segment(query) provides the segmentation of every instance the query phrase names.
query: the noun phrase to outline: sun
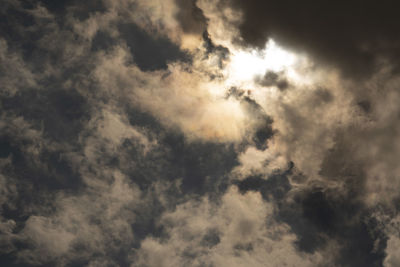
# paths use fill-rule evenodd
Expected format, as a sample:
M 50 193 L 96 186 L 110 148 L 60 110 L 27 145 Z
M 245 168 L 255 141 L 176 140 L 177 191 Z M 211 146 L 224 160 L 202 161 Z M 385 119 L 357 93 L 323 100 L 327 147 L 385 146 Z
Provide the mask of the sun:
M 263 75 L 268 71 L 279 72 L 284 71 L 288 75 L 294 76 L 294 67 L 299 58 L 296 54 L 285 50 L 277 45 L 274 40 L 270 39 L 266 44 L 265 48 L 261 50 L 240 50 L 240 49 L 232 51 L 226 70 L 227 83 L 238 86 L 253 84 L 255 77 Z

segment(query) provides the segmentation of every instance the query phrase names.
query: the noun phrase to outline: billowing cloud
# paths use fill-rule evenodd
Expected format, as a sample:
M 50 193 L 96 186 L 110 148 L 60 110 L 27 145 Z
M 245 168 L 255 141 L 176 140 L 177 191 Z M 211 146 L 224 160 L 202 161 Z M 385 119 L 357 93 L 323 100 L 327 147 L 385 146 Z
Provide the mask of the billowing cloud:
M 0 261 L 6 266 L 350 266 L 397 266 L 399 238 L 398 216 L 399 180 L 398 156 L 399 86 L 398 64 L 394 59 L 399 55 L 397 10 L 387 3 L 361 3 L 313 2 L 285 3 L 272 1 L 200 0 L 90 0 L 83 3 L 76 1 L 4 1 L 0 13 L 5 18 L 0 23 Z
M 296 238 L 290 231 L 287 225 L 276 222 L 273 217 L 273 206 L 269 203 L 263 201 L 259 193 L 251 192 L 240 194 L 236 187 L 231 187 L 215 205 L 206 198 L 196 201 L 190 201 L 176 207 L 175 211 L 163 214 L 160 222 L 166 229 L 166 236 L 159 239 L 149 238 L 143 241 L 137 255 L 138 259 L 132 266 L 182 266 L 186 265 L 195 266 L 207 265 L 214 266 L 283 266 L 316 266 L 323 260 L 320 254 L 308 255 L 304 253 L 296 252 L 295 243 Z

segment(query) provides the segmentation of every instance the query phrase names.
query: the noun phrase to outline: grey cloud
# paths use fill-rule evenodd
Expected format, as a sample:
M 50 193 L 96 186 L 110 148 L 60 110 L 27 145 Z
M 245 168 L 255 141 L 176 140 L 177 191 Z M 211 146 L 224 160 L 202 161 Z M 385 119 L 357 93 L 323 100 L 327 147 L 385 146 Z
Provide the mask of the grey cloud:
M 205 197 L 198 202 L 190 201 L 178 206 L 175 211 L 164 214 L 160 223 L 164 224 L 169 237 L 160 240 L 149 238 L 142 241 L 137 260 L 132 266 L 162 266 L 183 265 L 200 266 L 204 265 L 211 266 L 231 265 L 236 266 L 275 266 L 279 265 L 300 266 L 318 265 L 323 259 L 317 254 L 311 255 L 297 254 L 294 245 L 295 238 L 285 224 L 279 224 L 272 219 L 273 208 L 270 203 L 262 201 L 260 194 L 251 192 L 242 195 L 232 186 L 222 197 L 220 204 L 215 205 Z
M 275 86 L 279 88 L 280 90 L 284 90 L 288 88 L 290 86 L 289 83 L 285 78 L 283 74 L 284 73 L 277 73 L 269 71 L 262 77 L 258 77 L 256 80 L 256 82 L 263 86 Z
M 20 54 L 15 51 L 10 51 L 6 40 L 0 38 L 0 59 L 2 63 L 0 71 L 0 82 L 2 85 L 2 94 L 6 94 L 11 96 L 17 93 L 19 90 L 36 86 L 36 82 L 35 77 L 32 73 L 28 66 L 26 66 Z
M 90 191 L 78 196 L 59 195 L 55 200 L 56 210 L 54 214 L 47 214 L 43 216 L 30 216 L 21 232 L 18 234 L 18 238 L 24 240 L 32 245 L 32 249 L 21 250 L 17 254 L 18 259 L 31 264 L 41 264 L 55 261 L 57 265 L 62 266 L 71 261 L 82 260 L 89 262 L 110 252 L 119 250 L 119 244 L 129 245 L 133 238 L 130 226 L 135 217 L 133 212 L 140 196 L 140 191 L 128 184 L 122 175 L 111 171 L 109 175 L 115 179 L 111 184 L 104 184 L 100 181 L 92 180 L 90 185 L 91 189 L 98 191 L 91 193 Z
M 343 22 L 333 22 L 332 15 L 322 22 L 318 11 L 326 9 L 320 5 L 296 4 L 287 7 L 268 1 L 262 4 L 273 8 L 263 10 L 256 0 L 231 6 L 232 1 L 176 1 L 109 0 L 81 2 L 77 1 L 6 1 L 0 11 L 7 19 L 0 22 L 0 110 L 0 213 L 0 260 L 9 266 L 26 265 L 78 266 L 280 266 L 395 266 L 398 232 L 394 226 L 397 217 L 398 153 L 398 81 L 394 62 L 380 65 L 380 71 L 363 80 L 345 79 L 331 65 L 349 74 L 370 74 L 375 56 L 396 55 L 397 45 L 384 49 L 394 39 L 388 36 L 397 26 L 382 31 L 382 43 L 372 48 L 367 46 L 377 41 L 378 31 L 391 21 L 384 21 L 366 31 L 358 33 L 348 43 L 340 42 L 361 26 L 357 23 L 341 32 L 334 30 L 330 38 L 320 40 L 319 30 L 351 22 L 349 13 L 343 13 Z M 292 79 L 289 72 L 269 72 L 248 84 L 227 84 L 225 71 L 234 53 L 245 46 L 263 46 L 267 36 L 296 51 L 307 51 L 318 64 L 299 67 L 299 80 Z M 365 23 L 368 13 L 363 6 L 356 18 Z M 380 206 L 385 220 L 379 221 L 375 213 Z M 341 4 L 326 3 L 335 10 L 340 10 Z M 365 49 L 358 50 L 359 40 L 364 41 Z M 272 28 L 252 27 L 259 22 Z M 281 11 L 282 17 L 271 13 Z M 301 14 L 294 9 L 308 11 Z
M 388 243 L 386 251 L 387 255 L 384 262 L 384 266 L 391 267 L 396 266 L 400 264 L 400 260 L 398 256 L 399 250 L 398 252 L 399 242 L 399 238 L 397 237 L 391 237 L 388 241 Z
M 207 27 L 207 22 L 202 10 L 196 6 L 196 0 L 185 1 L 183 0 L 176 0 L 178 7 L 179 5 L 179 10 L 176 16 L 178 21 L 179 21 L 184 32 L 195 34 L 202 34 L 206 31 Z

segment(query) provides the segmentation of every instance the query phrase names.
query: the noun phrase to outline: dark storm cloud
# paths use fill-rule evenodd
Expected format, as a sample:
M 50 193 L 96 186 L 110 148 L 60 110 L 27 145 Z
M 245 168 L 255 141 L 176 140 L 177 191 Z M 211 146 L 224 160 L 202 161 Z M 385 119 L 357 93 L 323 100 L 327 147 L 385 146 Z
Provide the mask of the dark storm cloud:
M 397 33 L 400 29 L 400 22 L 398 15 L 396 1 L 314 1 L 310 0 L 304 1 L 277 1 L 273 0 L 265 1 L 258 0 L 242 1 L 233 0 L 234 6 L 243 11 L 243 21 L 239 24 L 240 33 L 245 45 L 264 47 L 268 38 L 273 38 L 280 44 L 296 51 L 308 53 L 318 62 L 338 67 L 346 77 L 371 74 L 380 65 L 376 65 L 381 56 L 398 68 L 397 61 L 393 59 L 400 57 L 400 40 Z

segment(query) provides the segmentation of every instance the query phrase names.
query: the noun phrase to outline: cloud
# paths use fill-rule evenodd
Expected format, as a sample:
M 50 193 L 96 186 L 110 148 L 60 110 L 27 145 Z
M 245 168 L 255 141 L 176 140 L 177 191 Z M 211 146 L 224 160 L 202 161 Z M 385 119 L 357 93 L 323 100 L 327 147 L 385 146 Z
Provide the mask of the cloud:
M 384 264 L 385 267 L 389 267 L 396 266 L 400 264 L 400 258 L 398 257 L 399 253 L 398 249 L 400 244 L 400 239 L 397 237 L 390 237 L 390 240 L 389 238 L 387 246 L 386 251 L 387 255 L 385 259 Z
M 170 64 L 168 71 L 143 72 L 134 65 L 128 65 L 129 55 L 123 47 L 118 47 L 110 54 L 101 57 L 94 74 L 104 92 L 109 96 L 113 94 L 123 94 L 131 101 L 130 105 L 137 105 L 159 118 L 160 122 L 171 127 L 178 127 L 187 134 L 188 138 L 198 138 L 207 140 L 236 141 L 241 139 L 246 131 L 246 125 L 251 125 L 253 121 L 246 121 L 246 115 L 239 102 L 234 99 L 225 99 L 221 94 L 225 89 L 223 83 L 216 81 L 210 81 L 208 77 L 196 70 L 190 71 L 185 70 L 185 64 Z M 194 105 L 198 108 L 193 109 Z
M 73 1 L 7 1 L 0 8 L 0 12 L 6 19 L 0 22 L 0 99 L 0 240 L 0 261 L 9 266 L 23 265 L 86 266 L 250 266 L 393 266 L 397 264 L 396 249 L 398 242 L 397 212 L 398 186 L 398 65 L 392 60 L 397 54 L 396 20 L 384 3 L 378 6 L 368 1 L 361 5 L 333 3 L 283 3 L 252 1 L 199 0 L 193 1 L 91 0 L 84 3 Z M 385 13 L 387 20 L 377 19 Z
M 20 260 L 32 264 L 41 264 L 55 261 L 58 265 L 62 266 L 71 261 L 80 259 L 88 262 L 99 259 L 107 254 L 109 250 L 119 249 L 120 244 L 129 245 L 133 238 L 130 226 L 135 217 L 133 211 L 139 203 L 140 193 L 137 188 L 131 186 L 122 174 L 115 172 L 110 174 L 114 180 L 111 184 L 106 184 L 100 180 L 92 180 L 89 190 L 80 195 L 72 196 L 60 194 L 56 199 L 54 204 L 56 208 L 55 213 L 42 216 L 30 216 L 21 232 L 16 237 L 32 245 L 32 248 L 19 251 L 17 255 Z
M 294 245 L 296 238 L 285 224 L 280 224 L 273 219 L 273 206 L 269 203 L 263 201 L 260 194 L 251 192 L 241 195 L 235 187 L 231 187 L 221 198 L 220 203 L 212 203 L 206 198 L 195 201 L 189 201 L 178 206 L 174 211 L 164 214 L 160 223 L 166 228 L 167 236 L 159 239 L 147 238 L 142 242 L 133 266 L 157 266 L 190 265 L 195 266 L 199 265 L 264 266 L 275 266 L 279 265 L 298 266 L 305 266 L 316 265 L 323 259 L 317 254 L 313 255 L 299 254 Z
M 256 175 L 261 175 L 267 178 L 271 176 L 274 172 L 283 170 L 287 168 L 288 164 L 287 160 L 284 156 L 280 155 L 279 148 L 272 142 L 270 142 L 267 149 L 263 151 L 259 150 L 254 147 L 250 147 L 246 149 L 243 153 L 239 155 L 239 159 L 240 165 L 236 167 L 233 171 L 233 175 L 241 179 Z
M 207 20 L 204 15 L 202 10 L 197 7 L 197 0 L 186 1 L 180 0 L 176 0 L 177 4 L 179 8 L 176 17 L 180 23 L 183 31 L 190 34 L 190 33 L 194 34 L 201 35 L 207 30 Z
M 2 94 L 6 94 L 9 96 L 15 95 L 18 91 L 22 89 L 36 86 L 36 81 L 35 77 L 29 68 L 24 62 L 20 55 L 16 52 L 10 51 L 6 40 L 0 38 L 0 60 L 2 61 L 2 65 L 0 71 L 0 81 L 2 85 Z

